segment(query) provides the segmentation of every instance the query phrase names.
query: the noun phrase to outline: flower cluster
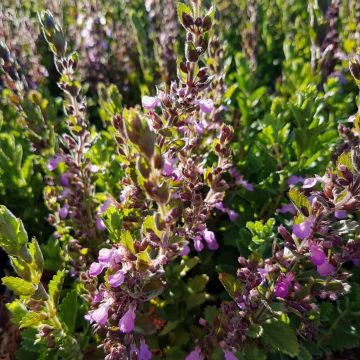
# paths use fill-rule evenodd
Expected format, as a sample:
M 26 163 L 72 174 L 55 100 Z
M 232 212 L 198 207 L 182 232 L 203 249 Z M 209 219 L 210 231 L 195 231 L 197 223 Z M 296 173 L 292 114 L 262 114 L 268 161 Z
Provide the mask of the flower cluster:
M 206 121 L 206 116 L 214 110 L 214 99 L 202 97 L 203 92 L 212 82 L 207 67 L 198 68 L 198 59 L 208 48 L 208 33 L 211 29 L 215 9 L 210 9 L 205 16 L 201 14 L 200 3 L 195 2 L 192 9 L 180 3 L 178 11 L 182 24 L 187 31 L 185 47 L 185 61 L 179 63 L 178 81 L 159 88 L 156 97 L 144 96 L 142 102 L 145 113 L 132 109 L 125 109 L 122 114 L 114 113 L 113 120 L 121 165 L 124 172 L 120 202 L 113 201 L 113 206 L 104 213 L 103 218 L 111 233 L 114 212 L 120 211 L 122 219 L 121 244 L 114 243 L 113 248 L 100 251 L 98 261 L 90 266 L 88 277 L 99 276 L 106 267 L 105 284 L 100 281 L 97 290 L 93 289 L 89 278 L 89 295 L 94 301 L 87 317 L 91 322 L 106 328 L 108 332 L 104 341 L 107 359 L 115 359 L 120 350 L 119 344 L 126 344 L 128 349 L 136 345 L 136 337 L 133 332 L 136 313 L 147 310 L 143 304 L 150 299 L 145 290 L 154 283 L 157 295 L 162 292 L 164 267 L 177 257 L 187 255 L 191 250 L 191 242 L 198 253 L 206 247 L 210 250 L 217 250 L 219 245 L 214 232 L 209 229 L 206 222 L 213 209 L 221 209 L 234 219 L 237 215 L 229 209 L 225 209 L 221 203 L 227 186 L 223 175 L 231 169 L 229 144 L 232 137 L 232 127 L 223 124 L 209 134 L 203 125 Z M 211 164 L 207 157 L 208 151 L 201 151 L 207 148 L 210 140 L 213 144 L 213 151 L 217 158 L 217 163 Z M 111 326 L 114 320 L 118 327 Z

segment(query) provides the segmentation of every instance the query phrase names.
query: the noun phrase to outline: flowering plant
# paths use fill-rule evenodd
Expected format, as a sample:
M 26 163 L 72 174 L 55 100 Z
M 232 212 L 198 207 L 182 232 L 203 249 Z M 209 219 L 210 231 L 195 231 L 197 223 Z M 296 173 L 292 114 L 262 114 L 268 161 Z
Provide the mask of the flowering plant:
M 167 0 L 94 4 L 64 2 L 63 9 L 55 3 L 20 8 L 29 30 L 25 37 L 10 31 L 13 16 L 8 18 L 7 10 L 0 16 L 0 60 L 2 96 L 0 100 L 0 203 L 0 255 L 4 260 L 0 305 L 0 357 L 15 359 L 232 359 L 312 358 L 359 347 L 359 272 L 360 256 L 358 219 L 360 182 L 359 112 L 355 115 L 356 86 L 360 83 L 360 60 L 354 53 L 358 30 L 354 30 L 358 14 L 336 0 L 320 8 L 315 1 L 306 6 L 299 0 L 287 5 L 269 0 L 206 2 L 191 0 L 176 4 Z M 4 9 L 13 7 L 6 2 Z

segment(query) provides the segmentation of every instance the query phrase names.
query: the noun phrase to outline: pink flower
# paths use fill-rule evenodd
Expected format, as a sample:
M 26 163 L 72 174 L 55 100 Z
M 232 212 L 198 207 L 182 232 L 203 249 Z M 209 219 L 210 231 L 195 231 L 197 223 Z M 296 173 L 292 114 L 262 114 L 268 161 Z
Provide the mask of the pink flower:
M 332 274 L 335 270 L 335 267 L 326 260 L 325 262 L 320 265 L 317 266 L 317 270 L 320 275 L 323 276 L 328 276 Z
M 154 110 L 159 104 L 160 103 L 157 97 L 143 96 L 142 99 L 142 105 L 145 109 L 150 110 Z
M 211 99 L 205 99 L 198 101 L 198 103 L 200 107 L 201 111 L 206 112 L 204 113 L 209 113 L 213 110 L 214 106 L 213 100 Z
M 326 260 L 326 256 L 324 252 L 320 247 L 316 245 L 312 245 L 311 247 L 310 245 L 310 252 L 311 256 L 310 258 L 313 264 L 316 265 L 322 265 Z
M 138 356 L 138 360 L 150 360 L 152 356 L 152 354 L 147 344 L 146 344 L 144 339 L 141 339 L 140 342 L 140 344 Z
M 215 236 L 214 232 L 206 230 L 205 230 L 202 235 L 207 244 L 209 249 L 212 250 L 217 250 L 219 247 L 218 243 Z
M 120 270 L 115 273 L 116 274 L 109 275 L 108 279 L 108 283 L 109 283 L 111 287 L 115 288 L 120 286 L 124 281 L 124 275 L 123 271 Z
M 304 239 L 308 237 L 312 234 L 312 229 L 314 222 L 315 221 L 311 218 L 307 219 L 309 220 L 303 222 L 303 223 L 298 224 L 294 224 L 292 229 L 294 234 L 299 238 L 303 240 Z
M 106 267 L 104 266 L 106 265 L 95 262 L 93 262 L 90 266 L 89 271 L 89 275 L 92 277 L 98 276 L 103 270 Z
M 135 311 L 134 307 L 130 305 L 128 310 L 119 321 L 118 327 L 119 326 L 121 332 L 125 333 L 129 333 L 133 331 L 135 324 L 135 317 L 136 319 Z

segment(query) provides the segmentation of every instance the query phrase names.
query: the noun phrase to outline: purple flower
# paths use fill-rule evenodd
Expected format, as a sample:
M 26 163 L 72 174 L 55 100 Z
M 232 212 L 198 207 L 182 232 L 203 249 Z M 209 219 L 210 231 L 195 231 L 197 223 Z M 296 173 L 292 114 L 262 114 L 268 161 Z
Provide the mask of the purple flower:
M 335 267 L 326 260 L 325 262 L 320 265 L 317 266 L 317 270 L 320 275 L 323 276 L 328 276 L 332 274 L 335 270 Z
M 224 354 L 225 360 L 238 360 L 238 359 L 232 351 L 227 350 L 223 350 Z
M 93 262 L 90 266 L 89 271 L 89 275 L 92 277 L 98 276 L 103 270 L 105 267 L 105 265 L 97 262 Z
M 61 173 L 60 180 L 60 184 L 64 187 L 70 186 L 69 185 L 69 178 L 71 175 L 70 173 L 66 172 L 62 174 Z
M 310 217 L 308 220 L 303 222 L 299 224 L 294 224 L 292 228 L 294 234 L 299 238 L 303 240 L 304 239 L 308 237 L 312 234 L 312 229 L 314 222 L 314 220 Z
M 308 178 L 304 180 L 304 183 L 302 187 L 305 189 L 314 187 L 317 183 L 318 182 L 317 178 Z
M 108 314 L 109 308 L 113 301 L 113 299 L 109 300 L 105 303 L 101 304 L 98 309 L 89 312 L 85 317 L 86 321 L 87 319 L 91 323 L 95 322 L 102 326 L 104 326 L 106 323 L 108 319 Z
M 142 99 L 142 105 L 145 109 L 149 110 L 153 110 L 159 105 L 159 101 L 157 97 L 143 96 Z
M 202 238 L 200 236 L 196 236 L 194 239 L 194 247 L 197 252 L 201 252 L 203 250 L 204 246 L 203 241 L 202 243 Z
M 190 247 L 187 245 L 181 250 L 180 255 L 181 256 L 185 256 L 189 254 L 190 252 Z
M 152 356 L 152 354 L 149 348 L 144 339 L 141 339 L 140 342 L 140 344 L 138 356 L 138 360 L 150 360 Z
M 69 206 L 70 205 L 66 204 L 64 206 L 59 209 L 59 215 L 60 219 L 65 219 L 68 215 L 69 210 Z
M 336 218 L 341 219 L 343 219 L 347 217 L 347 212 L 344 210 L 336 210 L 334 214 Z
M 203 237 L 206 242 L 209 249 L 212 250 L 217 250 L 219 247 L 218 243 L 215 236 L 214 232 L 207 230 L 205 230 L 202 234 Z
M 109 275 L 108 279 L 108 283 L 109 283 L 111 287 L 115 288 L 120 286 L 124 281 L 124 275 L 123 271 L 120 270 L 115 273 L 116 274 Z
M 266 281 L 266 277 L 268 273 L 268 270 L 264 268 L 259 268 L 258 271 L 259 275 L 260 273 L 261 279 L 262 281 L 260 285 L 261 285 Z
M 187 360 L 203 360 L 204 358 L 204 356 L 203 356 L 200 348 L 198 347 L 197 347 L 184 359 Z
M 136 319 L 135 311 L 134 307 L 130 305 L 128 310 L 119 321 L 118 327 L 119 326 L 121 332 L 125 333 L 129 333 L 133 331 L 135 324 L 135 317 Z
M 198 134 L 202 134 L 204 131 L 204 126 L 202 122 L 200 121 L 195 124 L 195 129 Z
M 215 208 L 223 212 L 227 211 L 226 210 L 226 209 L 221 201 L 217 203 L 214 205 Z
M 206 112 L 204 113 L 209 113 L 213 110 L 214 106 L 214 103 L 212 99 L 205 99 L 198 101 L 198 103 L 200 107 L 201 111 Z
M 296 215 L 297 211 L 293 204 L 291 203 L 287 204 L 283 204 L 277 211 L 280 213 L 291 213 L 292 215 Z
M 352 258 L 352 261 L 355 266 L 360 266 L 360 257 L 356 257 Z
M 294 185 L 298 183 L 302 183 L 304 181 L 303 177 L 294 175 L 293 175 L 289 177 L 288 182 L 287 182 L 289 186 L 292 185 Z
M 109 265 L 111 264 L 114 254 L 114 249 L 103 248 L 101 249 L 100 249 L 98 257 L 99 262 L 102 263 Z
M 106 227 L 103 221 L 100 217 L 97 217 L 96 220 L 96 226 L 97 230 L 101 231 L 105 231 L 106 229 Z
M 162 174 L 165 176 L 169 177 L 173 175 L 174 173 L 174 164 L 176 161 L 176 159 L 172 159 L 166 158 L 164 162 Z
M 322 265 L 326 260 L 326 256 L 324 252 L 320 247 L 316 245 L 312 245 L 311 247 L 310 245 L 310 255 L 311 255 L 310 259 L 314 265 Z
M 230 221 L 234 222 L 239 216 L 240 215 L 236 212 L 230 209 L 227 209 L 226 211 L 229 217 Z
M 49 171 L 53 171 L 57 168 L 59 163 L 63 161 L 62 160 L 61 157 L 57 156 L 55 156 L 48 162 L 47 167 Z
M 288 273 L 285 277 L 282 275 L 280 275 L 275 286 L 274 292 L 275 296 L 280 298 L 284 298 L 288 295 L 289 289 L 293 280 L 294 280 L 294 274 L 290 273 Z
M 102 214 L 112 205 L 113 201 L 111 198 L 108 198 L 100 207 L 98 211 L 99 216 L 101 214 Z

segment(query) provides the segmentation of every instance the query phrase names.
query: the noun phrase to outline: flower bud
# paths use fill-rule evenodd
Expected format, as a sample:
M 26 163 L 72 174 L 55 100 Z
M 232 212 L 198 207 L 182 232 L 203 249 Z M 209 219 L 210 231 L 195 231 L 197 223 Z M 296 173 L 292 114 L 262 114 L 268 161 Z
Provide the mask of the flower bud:
M 188 14 L 184 13 L 182 15 L 182 21 L 185 27 L 190 27 L 194 24 L 194 20 L 192 16 Z
M 210 30 L 210 29 L 212 25 L 212 21 L 210 17 L 210 15 L 209 17 L 208 15 L 204 17 L 202 24 L 203 31 L 206 31 Z

